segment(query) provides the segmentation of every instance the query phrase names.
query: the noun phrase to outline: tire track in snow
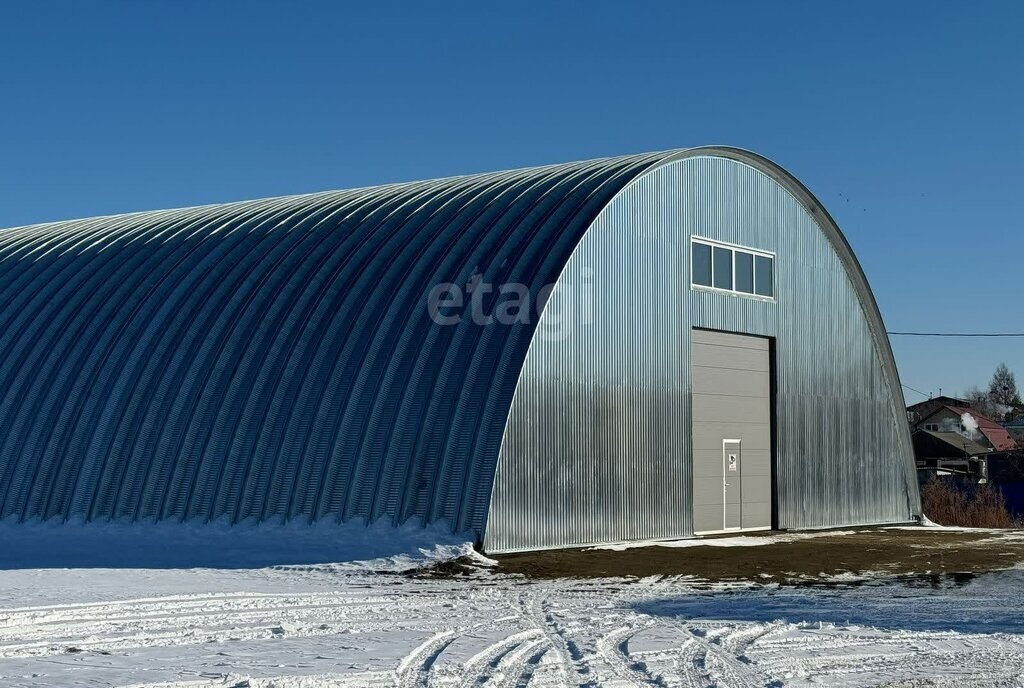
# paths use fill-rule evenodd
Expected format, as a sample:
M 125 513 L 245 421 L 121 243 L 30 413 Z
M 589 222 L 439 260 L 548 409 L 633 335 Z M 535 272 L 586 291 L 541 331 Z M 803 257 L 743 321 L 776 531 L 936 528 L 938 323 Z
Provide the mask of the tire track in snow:
M 899 631 L 894 633 L 871 628 L 791 624 L 777 627 L 755 646 L 758 666 L 764 671 L 787 681 L 797 675 L 804 681 L 857 686 L 877 682 L 881 676 L 894 681 L 894 686 L 921 680 L 928 685 L 1020 685 L 1020 675 L 1024 668 L 1021 636 L 969 635 L 941 632 Z
M 345 597 L 335 593 L 298 595 L 248 595 L 244 594 L 183 599 L 173 598 L 161 598 L 109 604 L 53 606 L 42 608 L 0 610 L 0 630 L 30 626 L 43 626 L 80 622 L 154 618 L 165 616 L 184 617 L 190 610 L 199 615 L 214 607 L 222 612 L 269 611 L 282 609 L 344 607 L 354 610 L 363 608 L 371 615 L 379 611 L 381 605 L 403 602 L 403 595 L 380 597 Z M 84 615 L 75 614 L 78 610 L 92 612 Z
M 546 599 L 542 600 L 535 594 L 520 595 L 519 602 L 525 616 L 539 629 L 545 634 L 558 661 L 559 668 L 563 678 L 563 684 L 571 684 L 570 672 L 576 675 L 576 685 L 585 686 L 597 686 L 591 675 L 591 669 L 583 659 L 583 655 L 576 644 L 566 636 L 559 626 Z
M 683 686 L 711 686 L 710 676 L 704 671 L 706 651 L 696 637 L 690 637 L 685 639 L 677 657 L 676 665 Z
M 361 632 L 393 629 L 399 621 L 411 622 L 422 618 L 420 613 L 409 615 L 397 615 L 393 618 L 374 621 L 362 620 L 355 623 L 348 617 L 297 617 L 287 614 L 272 616 L 261 614 L 253 616 L 244 614 L 216 615 L 186 623 L 175 623 L 147 628 L 133 623 L 120 623 L 112 627 L 93 627 L 81 629 L 56 629 L 63 632 L 33 637 L 28 641 L 0 644 L 0 659 L 61 654 L 70 646 L 109 651 L 157 646 L 182 646 L 200 643 L 265 639 L 287 635 L 294 637 L 305 637 L 342 634 L 354 626 Z
M 358 619 L 376 616 L 384 601 L 369 602 L 335 595 L 321 597 L 291 596 L 282 597 L 278 604 L 266 605 L 264 597 L 246 598 L 241 596 L 229 598 L 214 598 L 186 603 L 156 601 L 145 605 L 101 607 L 92 608 L 87 616 L 64 612 L 58 607 L 50 608 L 42 617 L 33 613 L 25 615 L 16 610 L 6 610 L 6 615 L 0 621 L 0 645 L 9 640 L 24 641 L 34 638 L 49 638 L 57 630 L 65 633 L 91 635 L 114 631 L 125 624 L 159 626 L 159 622 L 169 622 L 176 626 L 186 622 L 192 625 L 206 624 L 226 615 L 242 619 L 286 613 L 291 618 L 297 620 L 300 612 L 313 612 L 327 620 Z
M 418 646 L 401 660 L 395 672 L 398 688 L 410 688 L 425 687 L 430 685 L 429 681 L 431 669 L 439 656 L 459 635 L 456 631 L 448 630 L 437 633 Z
M 691 656 L 691 660 L 702 681 L 721 688 L 727 688 L 768 685 L 770 678 L 764 676 L 754 667 L 735 658 L 722 644 L 723 638 L 732 628 L 728 626 L 714 627 L 698 626 L 675 619 L 669 619 L 670 623 L 686 632 L 694 642 L 695 651 Z
M 738 628 L 726 634 L 721 642 L 721 646 L 739 660 L 747 664 L 751 661 L 746 655 L 747 650 L 755 644 L 770 637 L 781 629 L 787 628 L 789 624 L 782 622 L 772 622 L 766 625 L 758 624 L 751 624 L 747 626 Z
M 286 601 L 298 598 L 313 599 L 338 597 L 338 591 L 324 592 L 278 593 L 247 592 L 182 595 L 171 595 L 156 597 L 146 597 L 83 603 L 71 603 L 56 605 L 40 605 L 8 608 L 0 610 L 5 616 L 11 616 L 56 613 L 68 613 L 80 610 L 89 610 L 100 612 L 105 616 L 113 609 L 136 606 L 141 607 L 166 606 L 177 608 L 233 601 L 276 600 Z M 405 599 L 408 595 L 401 592 L 383 595 L 379 593 L 372 595 L 358 595 L 351 598 L 369 604 L 378 604 Z
M 619 581 L 522 581 L 495 577 L 488 582 L 455 580 L 416 581 L 370 576 L 312 581 L 332 588 L 326 593 L 293 587 L 292 594 L 250 594 L 172 595 L 111 602 L 0 609 L 0 651 L 19 655 L 0 662 L 0 685 L 125 685 L 152 676 L 143 686 L 178 677 L 194 677 L 160 684 L 170 688 L 225 688 L 247 680 L 250 688 L 306 688 L 310 686 L 405 686 L 542 687 L 568 685 L 777 685 L 785 683 L 855 686 L 880 684 L 958 686 L 1019 685 L 1024 671 L 1024 636 L 1004 633 L 905 630 L 809 623 L 747 622 L 733 603 L 721 607 L 728 620 L 693 620 L 636 612 L 636 603 L 652 597 L 691 594 L 679 580 L 626 583 Z M 223 579 L 229 586 L 267 585 L 261 572 L 229 573 Z M 205 643 L 246 640 L 226 659 Z M 701 593 L 711 615 L 718 593 Z M 85 651 L 61 657 L 71 645 Z M 89 650 L 115 651 L 106 659 Z M 801 618 L 817 619 L 811 606 Z M 991 608 L 990 596 L 980 609 Z M 951 595 L 950 605 L 963 603 Z
M 339 674 L 287 675 L 267 677 L 254 677 L 238 674 L 229 674 L 217 679 L 209 679 L 121 684 L 118 688 L 328 688 L 365 688 L 379 686 L 393 686 L 394 676 L 392 672 L 368 672 L 359 676 Z
M 637 685 L 648 685 L 659 686 L 663 688 L 667 686 L 663 677 L 653 675 L 648 669 L 645 663 L 636 661 L 631 658 L 628 651 L 628 641 L 647 626 L 646 624 L 638 628 L 636 625 L 630 626 L 622 626 L 599 638 L 597 644 L 599 653 L 614 673 L 621 679 Z
M 144 628 L 154 631 L 186 625 L 190 627 L 216 627 L 225 623 L 251 623 L 256 626 L 263 619 L 276 619 L 298 624 L 312 624 L 317 622 L 348 623 L 366 623 L 373 626 L 373 614 L 353 614 L 348 605 L 302 605 L 291 607 L 233 610 L 217 609 L 176 615 L 168 611 L 157 614 L 142 614 L 137 617 L 124 616 L 109 620 L 97 619 L 87 621 L 69 620 L 62 623 L 55 622 L 44 627 L 30 625 L 18 626 L 0 631 L 0 657 L 8 649 L 24 646 L 34 640 L 52 639 L 58 633 L 68 637 L 104 635 L 115 634 L 127 628 Z M 406 617 L 414 620 L 418 615 L 407 613 L 403 610 L 390 619 L 391 623 Z
M 550 643 L 544 643 L 539 649 L 531 654 L 527 659 L 522 671 L 514 684 L 514 688 L 527 688 L 530 684 L 544 658 L 550 650 Z
M 217 631 L 202 629 L 185 628 L 162 633 L 150 633 L 144 632 L 115 638 L 91 636 L 73 637 L 54 637 L 50 639 L 16 646 L 7 646 L 0 654 L 0 659 L 9 659 L 21 657 L 42 657 L 66 654 L 69 647 L 100 652 L 122 651 L 140 648 L 161 647 L 180 647 L 192 645 L 230 641 L 248 641 L 269 639 L 287 634 L 293 637 L 308 637 L 334 635 L 338 633 L 337 629 L 314 627 L 292 627 L 284 631 L 279 623 L 272 623 L 243 629 L 235 626 Z M 388 628 L 387 624 L 382 623 L 380 628 Z
M 493 674 L 484 681 L 482 685 L 497 688 L 503 686 L 518 686 L 529 682 L 529 679 L 543 655 L 550 649 L 550 643 L 545 637 L 528 642 L 502 657 L 496 666 Z
M 503 638 L 489 645 L 466 661 L 462 668 L 463 676 L 460 685 L 465 687 L 485 684 L 487 680 L 497 669 L 508 655 L 512 654 L 525 645 L 530 646 L 534 645 L 539 638 L 543 639 L 543 632 L 539 629 L 533 628 Z
M 50 605 L 40 608 L 7 610 L 0 627 L 0 659 L 61 654 L 70 646 L 110 651 L 160 645 L 175 646 L 230 640 L 250 640 L 282 636 L 313 636 L 343 633 L 352 627 L 364 631 L 390 629 L 398 623 L 420 621 L 427 609 L 432 617 L 441 619 L 456 614 L 453 608 L 439 610 L 434 603 L 451 597 L 433 595 L 413 605 L 394 595 L 350 596 L 333 592 L 311 595 L 291 594 L 283 595 L 243 594 L 154 598 L 122 604 L 102 604 Z M 381 618 L 381 607 L 389 608 L 388 616 Z

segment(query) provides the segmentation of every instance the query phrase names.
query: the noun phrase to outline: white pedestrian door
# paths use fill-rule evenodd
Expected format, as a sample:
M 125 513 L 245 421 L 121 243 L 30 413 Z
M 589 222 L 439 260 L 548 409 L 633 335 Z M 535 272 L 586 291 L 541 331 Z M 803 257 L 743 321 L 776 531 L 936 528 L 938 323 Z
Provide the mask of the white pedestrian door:
M 730 530 L 742 528 L 741 512 L 742 508 L 742 473 L 741 440 L 723 440 L 723 503 L 724 507 L 723 522 L 723 530 Z

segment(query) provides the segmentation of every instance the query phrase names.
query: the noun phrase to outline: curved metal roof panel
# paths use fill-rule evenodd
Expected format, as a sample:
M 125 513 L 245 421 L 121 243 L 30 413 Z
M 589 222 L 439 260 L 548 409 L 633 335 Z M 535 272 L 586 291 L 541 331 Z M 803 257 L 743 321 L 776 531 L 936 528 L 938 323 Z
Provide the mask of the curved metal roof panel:
M 505 419 L 536 320 L 507 327 L 481 327 L 465 316 L 457 326 L 439 326 L 427 314 L 426 295 L 438 283 L 522 283 L 533 293 L 554 282 L 580 237 L 607 202 L 631 180 L 674 154 L 669 152 L 345 191 L 19 227 L 0 233 L 0 517 L 22 519 L 291 520 L 339 519 L 448 521 L 454 530 L 482 530 Z M 492 312 L 497 294 L 484 295 L 484 311 Z

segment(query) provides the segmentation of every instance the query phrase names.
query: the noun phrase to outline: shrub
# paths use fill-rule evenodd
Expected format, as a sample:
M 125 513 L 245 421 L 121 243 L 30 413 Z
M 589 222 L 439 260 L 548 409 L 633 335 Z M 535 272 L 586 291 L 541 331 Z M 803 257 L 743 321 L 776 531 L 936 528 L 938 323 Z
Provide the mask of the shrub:
M 921 490 L 921 496 L 923 512 L 932 521 L 941 525 L 952 526 L 998 528 L 1012 528 L 1017 526 L 1006 507 L 1005 500 L 1000 490 L 989 484 L 975 484 L 932 476 Z

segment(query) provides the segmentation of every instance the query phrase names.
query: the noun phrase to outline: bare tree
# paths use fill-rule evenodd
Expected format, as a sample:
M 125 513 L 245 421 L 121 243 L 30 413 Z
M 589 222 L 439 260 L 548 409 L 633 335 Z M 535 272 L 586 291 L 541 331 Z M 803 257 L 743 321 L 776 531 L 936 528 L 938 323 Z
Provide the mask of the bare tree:
M 991 400 L 990 394 L 976 385 L 970 387 L 964 392 L 963 397 L 968 403 L 972 409 L 989 418 L 994 418 L 998 414 L 997 409 Z
M 995 372 L 989 385 L 988 396 L 990 404 L 998 409 L 996 420 L 1004 420 L 1007 415 L 1012 413 L 1015 408 L 1021 406 L 1022 402 L 1017 388 L 1014 374 L 1005 363 L 1000 363 Z

